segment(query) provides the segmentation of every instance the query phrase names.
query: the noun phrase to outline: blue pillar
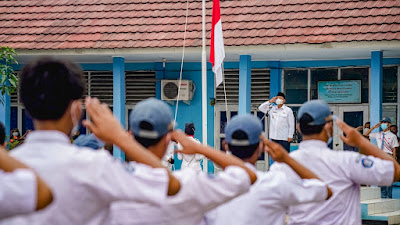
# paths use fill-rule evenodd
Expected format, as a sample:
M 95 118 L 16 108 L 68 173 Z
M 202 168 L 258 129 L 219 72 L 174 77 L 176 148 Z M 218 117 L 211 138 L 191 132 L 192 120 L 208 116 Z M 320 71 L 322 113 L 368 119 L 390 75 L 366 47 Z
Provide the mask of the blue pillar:
M 371 70 L 370 93 L 370 113 L 371 127 L 378 123 L 382 117 L 382 104 L 383 70 L 383 55 L 382 51 L 371 51 Z M 379 132 L 379 129 L 376 129 L 371 132 Z M 377 142 L 372 142 L 375 143 Z
M 125 127 L 125 88 L 126 90 L 125 83 L 125 71 L 124 58 L 120 57 L 114 57 L 113 60 L 113 113 L 116 118 L 120 121 L 123 127 Z M 114 145 L 113 152 L 113 156 L 118 159 L 125 160 L 125 156 L 121 150 L 118 147 Z
M 251 112 L 251 56 L 249 55 L 242 55 L 240 56 L 239 69 L 239 115 L 249 113 Z
M 164 63 L 162 62 L 157 62 L 156 65 L 156 75 L 155 73 L 156 81 L 156 98 L 161 100 L 161 79 L 164 79 L 165 73 Z
M 214 87 L 215 85 L 214 81 L 215 81 L 214 77 L 214 73 L 212 71 L 212 67 L 211 63 L 207 63 L 207 101 L 208 99 L 207 108 L 207 117 L 208 121 L 207 126 L 207 139 L 208 145 L 214 147 L 214 118 L 215 120 L 214 113 L 214 106 L 211 105 L 209 101 L 214 98 L 215 98 L 215 91 Z M 214 173 L 214 165 L 212 161 L 208 159 L 208 173 Z
M 273 61 L 275 62 L 271 62 L 270 79 L 270 98 L 275 96 L 279 93 L 277 92 L 281 92 L 282 71 L 280 68 L 280 62 L 278 61 Z
M 10 129 L 11 109 L 11 99 L 9 95 L 8 94 L 4 94 L 6 95 L 0 96 L 4 100 L 4 104 L 0 104 L 0 121 L 4 124 L 5 128 L 6 139 L 7 143 L 10 135 Z

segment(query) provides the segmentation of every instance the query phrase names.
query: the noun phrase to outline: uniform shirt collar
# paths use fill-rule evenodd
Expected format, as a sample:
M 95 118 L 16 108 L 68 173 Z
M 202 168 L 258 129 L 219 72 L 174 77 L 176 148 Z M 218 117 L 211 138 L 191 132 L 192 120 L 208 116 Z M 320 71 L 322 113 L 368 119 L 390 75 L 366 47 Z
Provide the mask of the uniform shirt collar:
M 302 149 L 316 149 L 316 148 L 320 149 L 324 149 L 328 148 L 328 146 L 326 142 L 320 140 L 316 140 L 314 139 L 312 140 L 307 140 L 303 141 L 299 144 L 299 148 Z
M 26 139 L 25 143 L 34 142 L 48 143 L 49 142 L 57 142 L 61 143 L 70 144 L 71 142 L 70 138 L 62 132 L 54 130 L 40 130 L 36 131 L 32 131 L 31 133 L 29 133 Z
M 385 132 L 382 132 L 386 135 L 392 132 L 389 130 Z

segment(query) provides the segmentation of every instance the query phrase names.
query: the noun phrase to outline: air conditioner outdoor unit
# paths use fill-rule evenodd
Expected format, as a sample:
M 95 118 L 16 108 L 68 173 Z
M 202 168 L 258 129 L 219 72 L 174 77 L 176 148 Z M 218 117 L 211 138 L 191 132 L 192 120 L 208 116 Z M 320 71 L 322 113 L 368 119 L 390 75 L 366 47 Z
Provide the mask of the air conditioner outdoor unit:
M 179 80 L 161 80 L 161 95 L 162 93 L 161 99 L 167 101 L 171 101 L 176 100 L 178 96 L 178 92 Z M 193 82 L 189 80 L 181 80 L 181 84 L 179 100 L 186 101 L 191 101 L 195 90 L 195 86 Z

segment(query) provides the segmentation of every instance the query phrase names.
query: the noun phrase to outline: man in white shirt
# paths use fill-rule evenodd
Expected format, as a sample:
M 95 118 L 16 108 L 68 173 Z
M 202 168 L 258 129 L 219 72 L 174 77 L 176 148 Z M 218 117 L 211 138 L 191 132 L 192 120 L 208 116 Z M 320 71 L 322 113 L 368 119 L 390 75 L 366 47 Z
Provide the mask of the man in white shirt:
M 267 101 L 260 105 L 258 109 L 269 117 L 269 138 L 274 141 L 280 144 L 290 153 L 290 142 L 292 142 L 294 133 L 294 124 L 295 122 L 293 112 L 290 108 L 284 105 L 286 101 L 285 96 L 281 91 L 276 96 Z
M 161 159 L 165 153 L 168 145 L 171 139 L 178 142 L 182 145 L 183 149 L 178 152 L 191 155 L 196 154 L 202 154 L 206 156 L 225 170 L 215 175 L 208 175 L 203 173 L 199 173 L 189 168 L 185 170 L 177 171 L 173 173 L 180 181 L 181 185 L 181 190 L 177 195 L 169 197 L 159 206 L 142 203 L 123 202 L 113 203 L 111 209 L 110 220 L 106 224 L 131 225 L 137 224 L 144 225 L 165 225 L 169 224 L 174 225 L 198 225 L 202 220 L 205 213 L 221 204 L 230 200 L 235 197 L 248 191 L 251 184 L 257 180 L 255 172 L 245 166 L 243 162 L 235 157 L 228 155 L 196 142 L 182 132 L 178 131 L 172 131 L 173 116 L 170 108 L 166 103 L 154 98 L 151 98 L 138 103 L 132 111 L 130 117 L 130 127 L 134 135 L 136 140 Z
M 298 150 L 291 153 L 289 155 L 312 171 L 324 181 L 331 189 L 334 194 L 329 200 L 317 203 L 307 203 L 289 207 L 289 224 L 315 224 L 324 225 L 329 224 L 336 225 L 361 224 L 360 195 L 360 185 L 380 185 L 387 186 L 400 179 L 400 166 L 394 159 L 381 151 L 374 145 L 365 138 L 356 129 L 349 126 L 340 120 L 331 115 L 331 110 L 326 102 L 319 100 L 313 100 L 306 103 L 299 109 L 298 118 L 299 122 L 298 129 L 303 135 L 303 141 L 301 142 Z M 335 120 L 339 128 L 343 131 L 346 136 L 341 135 L 341 138 L 347 145 L 359 147 L 361 154 L 353 152 L 334 151 L 328 148 L 327 142 L 330 142 L 333 132 L 333 120 Z M 299 179 L 298 175 L 290 168 L 286 165 L 281 163 L 274 163 L 271 168 L 272 171 L 282 171 L 288 176 L 294 179 Z
M 21 214 L 31 213 L 37 210 L 40 210 L 48 206 L 53 201 L 53 196 L 51 191 L 47 184 L 29 168 L 9 155 L 5 149 L 6 144 L 5 139 L 5 130 L 4 126 L 0 121 L 0 143 L 4 143 L 0 147 L 0 220 L 9 217 Z
M 39 212 L 11 218 L 0 222 L 0 224 L 37 225 L 72 224 L 76 225 L 101 224 L 108 214 L 110 204 L 115 201 L 126 200 L 142 202 L 149 204 L 161 204 L 168 194 L 172 195 L 178 193 L 180 186 L 179 181 L 167 172 L 158 159 L 139 144 L 124 130 L 107 105 L 101 103 L 96 99 L 86 98 L 86 110 L 92 120 L 83 122 L 97 137 L 105 142 L 117 145 L 131 158 L 142 164 L 128 165 L 115 160 L 106 151 L 96 151 L 72 145 L 69 136 L 77 125 L 81 116 L 81 99 L 84 92 L 83 71 L 75 64 L 70 62 L 52 58 L 41 58 L 24 66 L 20 76 L 20 96 L 28 113 L 33 119 L 35 130 L 29 134 L 24 144 L 16 148 L 10 153 L 15 157 L 35 170 L 51 188 L 54 196 L 54 201 L 50 206 Z
M 399 145 L 398 141 L 397 136 L 390 131 L 391 122 L 390 118 L 384 117 L 380 122 L 375 125 L 365 133 L 365 136 L 369 136 L 370 139 L 376 139 L 377 145 L 382 151 L 388 154 L 396 159 L 396 152 Z M 389 186 L 385 187 L 381 187 L 381 197 L 384 198 L 392 198 L 392 186 Z M 376 133 L 370 133 L 375 129 L 380 127 L 383 131 Z
M 203 222 L 208 225 L 229 225 L 233 224 L 258 225 L 264 224 L 273 225 L 281 225 L 285 224 L 285 218 L 288 207 L 297 204 L 325 200 L 332 195 L 329 188 L 313 173 L 300 164 L 293 160 L 282 146 L 265 138 L 261 139 L 262 131 L 261 121 L 256 117 L 250 114 L 234 116 L 225 128 L 226 137 L 223 143 L 225 150 L 229 151 L 234 155 L 245 161 L 247 166 L 257 173 L 257 181 L 250 189 L 250 191 L 220 206 L 207 214 Z M 284 173 L 278 171 L 266 172 L 256 171 L 255 164 L 260 155 L 264 149 L 264 145 L 275 161 L 285 163 L 291 167 L 304 180 L 291 180 L 286 177 Z

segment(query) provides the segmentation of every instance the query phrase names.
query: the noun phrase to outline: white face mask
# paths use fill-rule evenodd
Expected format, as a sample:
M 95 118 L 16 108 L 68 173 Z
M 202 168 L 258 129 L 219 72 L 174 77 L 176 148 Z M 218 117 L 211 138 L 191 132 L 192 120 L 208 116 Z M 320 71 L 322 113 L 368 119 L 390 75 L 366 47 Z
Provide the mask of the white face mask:
M 18 132 L 13 132 L 13 136 L 18 136 Z
M 327 135 L 329 138 L 327 142 L 327 145 L 330 145 L 333 141 L 332 133 L 331 135 L 326 127 L 325 129 L 325 133 L 326 131 Z
M 70 136 L 76 135 L 75 134 L 79 129 L 79 121 L 75 113 L 75 106 L 77 103 L 77 101 L 74 101 L 71 106 L 71 112 L 70 110 L 71 115 L 71 119 L 73 124 L 73 129 L 71 131 Z
M 276 104 L 278 105 L 282 105 L 284 102 L 284 100 L 280 99 L 276 99 Z

